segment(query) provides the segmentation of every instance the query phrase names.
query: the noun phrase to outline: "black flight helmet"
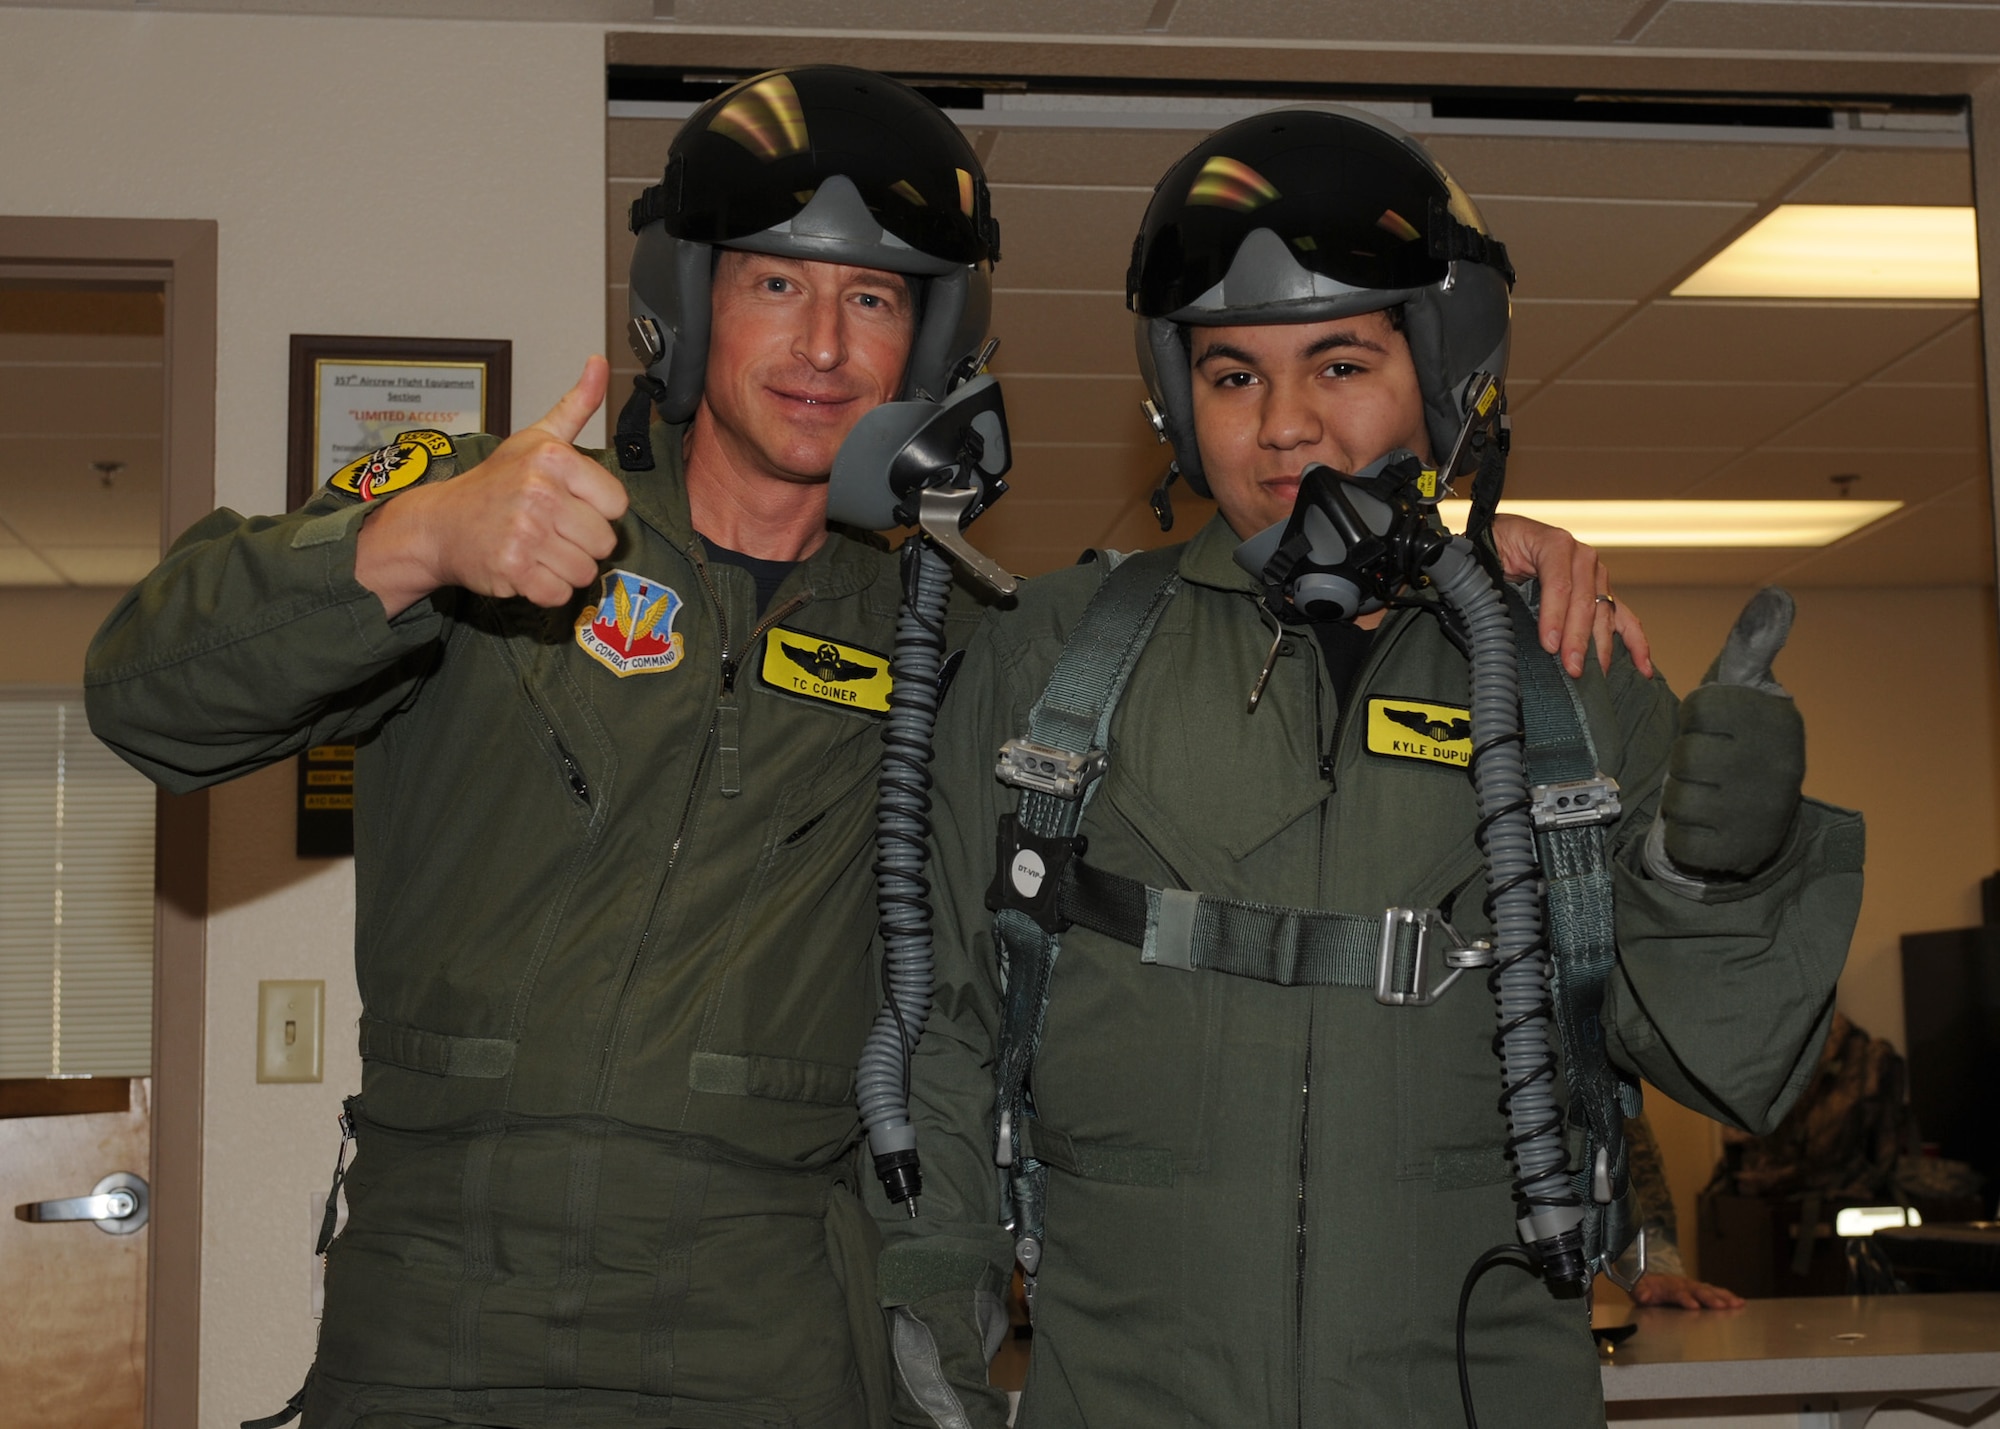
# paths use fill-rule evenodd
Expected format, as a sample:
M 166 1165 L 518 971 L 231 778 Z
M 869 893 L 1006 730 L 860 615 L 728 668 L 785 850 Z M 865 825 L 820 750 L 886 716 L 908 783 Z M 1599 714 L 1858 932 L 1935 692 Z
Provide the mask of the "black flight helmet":
M 1505 381 L 1514 272 L 1468 197 L 1415 139 L 1370 113 L 1330 106 L 1269 111 L 1231 124 L 1210 136 L 1174 165 L 1157 185 L 1135 243 L 1127 281 L 1128 308 L 1136 315 L 1138 359 L 1150 392 L 1155 431 L 1173 445 L 1179 472 L 1199 494 L 1210 495 L 1194 433 L 1187 325 L 1307 323 L 1403 306 L 1405 333 L 1419 380 L 1433 456 L 1444 460 L 1466 417 L 1467 386 L 1477 372 Z
M 936 106 L 895 80 L 856 67 L 815 65 L 761 73 L 707 102 L 686 121 L 671 146 L 663 180 L 633 203 L 629 222 L 637 238 L 630 274 L 630 340 L 645 370 L 639 386 L 669 423 L 689 420 L 699 404 L 708 352 L 711 282 L 716 249 L 729 248 L 889 270 L 910 278 L 918 320 L 901 395 L 941 398 L 956 370 L 969 367 L 982 343 L 990 313 L 990 266 L 998 257 L 999 237 L 982 168 L 964 135 Z

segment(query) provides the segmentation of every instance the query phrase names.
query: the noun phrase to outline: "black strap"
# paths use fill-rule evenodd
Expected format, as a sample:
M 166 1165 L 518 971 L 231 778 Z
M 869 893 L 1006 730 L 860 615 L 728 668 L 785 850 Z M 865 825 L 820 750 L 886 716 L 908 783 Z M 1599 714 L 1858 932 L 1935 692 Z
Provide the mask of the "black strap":
M 1463 259 L 1492 267 L 1501 273 L 1510 289 L 1514 286 L 1516 275 L 1503 243 L 1458 220 L 1441 201 L 1433 200 L 1431 205 L 1428 244 L 1430 256 L 1451 261 Z
M 1550 1000 L 1561 1044 L 1563 1076 L 1570 1095 L 1569 1120 L 1583 1131 L 1584 1155 L 1572 1174 L 1572 1186 L 1589 1212 L 1584 1225 L 1586 1255 L 1597 1263 L 1613 1260 L 1625 1249 L 1635 1229 L 1629 1202 L 1629 1153 L 1623 1128 L 1625 1118 L 1640 1112 L 1639 1087 L 1610 1062 L 1601 1017 L 1605 990 L 1617 959 L 1610 834 L 1604 823 L 1539 830 L 1536 841 L 1544 874 L 1550 969 Z M 1538 644 L 1535 613 L 1510 586 L 1507 600 L 1515 627 L 1528 780 L 1538 785 L 1594 778 L 1600 771 L 1575 683 Z M 1603 1151 L 1610 1204 L 1597 1204 L 1593 1193 L 1598 1152 Z
M 654 469 L 650 432 L 652 408 L 666 393 L 665 383 L 644 373 L 634 376 L 634 390 L 621 409 L 616 428 L 615 444 L 621 469 L 628 472 L 649 471 Z
M 667 202 L 665 184 L 658 184 L 648 187 L 629 207 L 629 230 L 636 234 L 649 224 L 667 216 L 670 206 Z

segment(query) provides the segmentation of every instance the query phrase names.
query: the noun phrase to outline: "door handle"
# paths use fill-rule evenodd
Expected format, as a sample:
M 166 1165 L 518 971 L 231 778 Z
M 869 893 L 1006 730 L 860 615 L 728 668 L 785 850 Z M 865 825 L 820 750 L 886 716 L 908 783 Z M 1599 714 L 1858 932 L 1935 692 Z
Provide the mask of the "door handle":
M 21 1204 L 15 1207 L 15 1215 L 20 1220 L 35 1223 L 70 1221 L 92 1222 L 103 1232 L 118 1235 L 130 1234 L 145 1226 L 149 1215 L 149 1188 L 142 1178 L 129 1172 L 115 1172 L 99 1181 L 90 1195 Z

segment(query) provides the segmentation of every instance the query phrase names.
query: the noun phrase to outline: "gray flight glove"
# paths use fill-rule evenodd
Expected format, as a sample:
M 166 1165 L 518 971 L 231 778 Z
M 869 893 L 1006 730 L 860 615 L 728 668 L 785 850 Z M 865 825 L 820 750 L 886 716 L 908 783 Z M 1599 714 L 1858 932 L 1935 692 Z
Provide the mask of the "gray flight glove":
M 1788 636 L 1795 610 L 1793 599 L 1781 588 L 1760 590 L 1746 605 L 1704 681 L 1682 701 L 1659 811 L 1644 848 L 1644 862 L 1656 878 L 1695 896 L 1710 883 L 1747 877 L 1766 865 L 1780 850 L 1800 803 L 1805 764 L 1805 731 L 1794 700 L 1772 676 L 1772 663 Z

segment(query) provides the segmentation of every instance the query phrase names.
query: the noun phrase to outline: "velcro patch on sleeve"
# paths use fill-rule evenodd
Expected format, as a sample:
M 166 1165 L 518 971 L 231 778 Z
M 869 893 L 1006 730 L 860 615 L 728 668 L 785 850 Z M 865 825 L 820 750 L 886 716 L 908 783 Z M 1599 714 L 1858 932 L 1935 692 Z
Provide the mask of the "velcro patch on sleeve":
M 449 436 L 437 430 L 420 429 L 401 432 L 393 441 L 348 463 L 328 478 L 327 487 L 369 501 L 413 486 L 427 479 L 444 479 L 456 474 L 456 450 Z
M 1465 767 L 1470 763 L 1472 745 L 1469 709 L 1420 700 L 1371 697 L 1367 705 L 1367 750 L 1373 754 Z
M 892 685 L 888 656 L 822 636 L 777 626 L 766 632 L 758 677 L 769 687 L 792 695 L 845 708 L 880 713 L 887 713 Z

